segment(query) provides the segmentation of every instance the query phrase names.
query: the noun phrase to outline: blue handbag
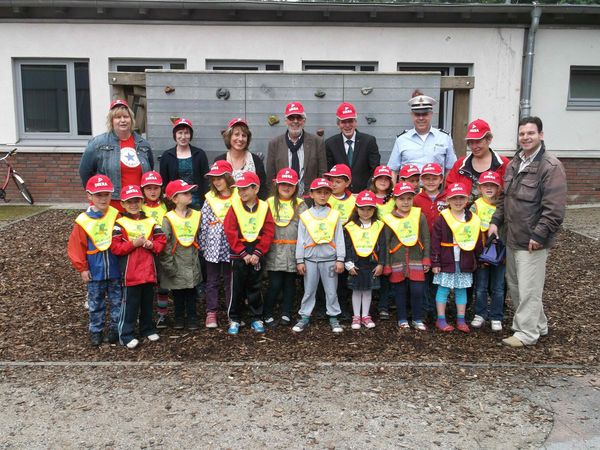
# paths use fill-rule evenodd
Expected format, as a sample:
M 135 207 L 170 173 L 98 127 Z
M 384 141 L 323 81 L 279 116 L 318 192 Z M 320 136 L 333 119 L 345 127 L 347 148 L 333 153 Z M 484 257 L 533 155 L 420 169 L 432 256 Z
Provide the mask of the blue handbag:
M 489 264 L 495 266 L 502 264 L 505 256 L 506 250 L 505 245 L 499 237 L 492 238 L 494 239 L 489 239 L 484 249 L 479 258 L 480 262 Z

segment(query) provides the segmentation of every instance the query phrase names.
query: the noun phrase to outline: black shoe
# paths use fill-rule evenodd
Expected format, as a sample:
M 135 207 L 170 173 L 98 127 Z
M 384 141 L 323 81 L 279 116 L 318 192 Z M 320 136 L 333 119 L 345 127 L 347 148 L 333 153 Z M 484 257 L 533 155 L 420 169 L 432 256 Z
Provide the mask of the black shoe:
M 379 319 L 382 320 L 388 320 L 390 319 L 390 315 L 388 311 L 382 310 L 383 311 L 379 311 Z
M 270 317 L 264 320 L 264 326 L 270 329 L 274 329 L 277 327 L 278 323 L 273 317 Z
M 344 311 L 337 317 L 340 322 L 349 322 L 352 320 L 352 316 L 346 311 Z
M 198 322 L 196 318 L 194 318 L 188 320 L 187 327 L 188 330 L 193 331 L 198 330 L 199 326 L 198 327 Z
M 183 329 L 185 323 L 184 318 L 178 318 L 176 317 L 174 321 L 174 328 L 177 329 Z
M 290 326 L 291 324 L 291 316 L 287 315 L 282 315 L 280 320 L 279 323 L 284 326 Z
M 159 329 L 166 329 L 168 326 L 168 317 L 164 315 L 160 314 L 159 313 L 156 323 L 156 328 Z
M 110 344 L 117 344 L 119 341 L 119 336 L 117 331 L 110 329 L 107 335 L 107 342 Z
M 101 345 L 103 341 L 103 336 L 102 332 L 97 332 L 95 333 L 91 333 L 90 336 L 90 342 L 92 346 L 97 347 L 101 346 Z

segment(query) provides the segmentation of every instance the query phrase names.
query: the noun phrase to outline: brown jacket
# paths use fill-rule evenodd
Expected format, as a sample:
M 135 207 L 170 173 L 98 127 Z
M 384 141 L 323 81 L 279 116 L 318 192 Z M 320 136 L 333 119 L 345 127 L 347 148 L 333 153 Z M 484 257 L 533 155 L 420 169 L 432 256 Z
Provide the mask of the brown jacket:
M 566 202 L 567 186 L 566 175 L 562 164 L 558 159 L 546 151 L 544 143 L 534 160 L 522 172 L 518 172 L 521 161 L 517 153 L 507 167 L 504 177 L 504 189 L 497 203 L 497 208 L 492 218 L 491 223 L 498 225 L 505 224 L 507 237 L 507 246 L 514 249 L 527 249 L 530 238 L 542 244 L 544 248 L 552 247 L 555 235 L 559 229 L 564 218 Z

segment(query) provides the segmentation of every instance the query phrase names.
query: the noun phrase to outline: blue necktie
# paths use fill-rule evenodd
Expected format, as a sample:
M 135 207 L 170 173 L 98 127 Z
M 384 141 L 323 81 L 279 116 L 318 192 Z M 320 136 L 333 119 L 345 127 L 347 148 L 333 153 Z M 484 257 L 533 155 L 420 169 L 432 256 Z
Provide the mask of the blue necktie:
M 348 144 L 347 158 L 350 166 L 352 163 L 353 153 L 352 140 L 348 139 L 346 142 L 346 144 Z

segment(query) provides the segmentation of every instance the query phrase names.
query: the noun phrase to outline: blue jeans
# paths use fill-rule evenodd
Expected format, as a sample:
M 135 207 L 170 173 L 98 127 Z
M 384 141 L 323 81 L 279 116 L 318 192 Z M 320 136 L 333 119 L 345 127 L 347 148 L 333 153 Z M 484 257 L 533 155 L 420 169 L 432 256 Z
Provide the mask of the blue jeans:
M 89 313 L 89 331 L 93 333 L 103 332 L 104 327 L 107 303 L 110 306 L 110 328 L 116 332 L 118 325 L 121 309 L 122 296 L 121 283 L 120 279 L 110 279 L 112 280 L 90 281 L 87 285 L 88 296 L 87 294 Z
M 406 306 L 407 302 L 409 283 L 410 285 L 410 296 L 412 315 L 412 321 L 422 321 L 422 305 L 424 297 L 424 281 L 413 281 L 406 279 L 399 283 L 392 283 L 392 288 L 394 292 L 397 311 L 397 321 L 407 320 L 407 310 Z
M 381 275 L 380 278 L 380 284 L 378 305 L 377 307 L 379 312 L 384 311 L 389 312 L 391 292 L 391 284 L 389 281 L 389 277 Z
M 505 265 L 487 266 L 479 268 L 476 272 L 475 277 L 475 314 L 490 320 L 503 320 L 504 296 L 504 289 Z M 488 292 L 491 291 L 491 303 L 488 315 Z

